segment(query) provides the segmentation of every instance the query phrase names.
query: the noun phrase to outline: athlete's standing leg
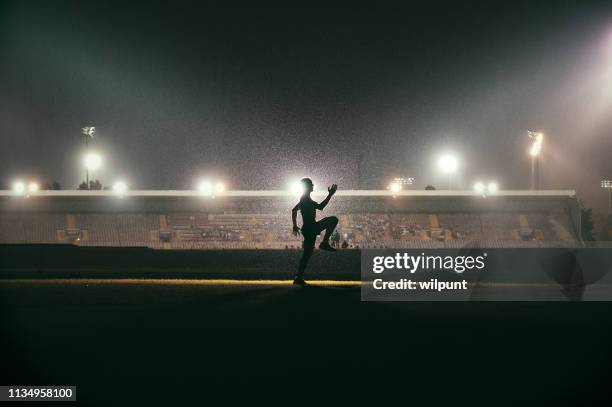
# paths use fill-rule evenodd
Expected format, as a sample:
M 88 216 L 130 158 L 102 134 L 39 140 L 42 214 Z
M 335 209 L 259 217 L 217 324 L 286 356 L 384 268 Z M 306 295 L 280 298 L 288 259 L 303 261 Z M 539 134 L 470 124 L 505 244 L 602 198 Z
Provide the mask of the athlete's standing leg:
M 300 259 L 299 264 L 298 273 L 295 278 L 293 283 L 297 285 L 307 285 L 303 278 L 304 273 L 308 262 L 313 253 L 315 244 L 316 235 L 304 235 L 303 249 L 303 253 Z

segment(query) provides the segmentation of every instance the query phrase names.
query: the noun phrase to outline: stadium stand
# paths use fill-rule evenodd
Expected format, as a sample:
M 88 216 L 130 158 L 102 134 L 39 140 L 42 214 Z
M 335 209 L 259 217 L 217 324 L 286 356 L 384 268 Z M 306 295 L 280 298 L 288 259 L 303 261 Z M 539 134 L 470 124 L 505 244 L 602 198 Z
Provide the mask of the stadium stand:
M 157 195 L 150 191 L 145 195 L 127 197 L 121 200 L 114 196 L 70 194 L 23 197 L 0 193 L 0 244 L 71 244 L 87 246 L 146 247 L 158 249 L 195 250 L 218 249 L 288 249 L 301 247 L 301 238 L 292 235 L 290 212 L 296 198 L 285 196 L 248 195 L 244 196 L 204 197 L 163 194 Z M 468 194 L 447 196 L 427 193 L 392 197 L 383 193 L 378 195 L 341 195 L 336 197 L 322 215 L 334 214 L 339 217 L 340 246 L 351 248 L 366 248 L 571 247 L 579 244 L 577 203 L 572 194 L 563 193 L 502 195 L 485 199 Z

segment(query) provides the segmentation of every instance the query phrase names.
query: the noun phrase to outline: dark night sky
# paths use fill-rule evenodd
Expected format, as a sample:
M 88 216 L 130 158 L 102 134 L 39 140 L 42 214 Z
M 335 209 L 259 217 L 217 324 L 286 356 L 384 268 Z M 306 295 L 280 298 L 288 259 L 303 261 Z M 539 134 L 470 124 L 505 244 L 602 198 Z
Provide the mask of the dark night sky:
M 311 174 L 318 184 L 337 182 L 342 189 L 358 187 L 357 166 L 361 154 L 363 188 L 383 188 L 394 175 L 415 176 L 418 189 L 427 184 L 444 185 L 436 166 L 436 155 L 442 151 L 454 151 L 462 159 L 457 184 L 469 189 L 475 180 L 497 180 L 503 189 L 525 189 L 529 186 L 528 129 L 542 130 L 546 135 L 542 168 L 544 188 L 576 188 L 592 206 L 604 206 L 605 197 L 598 180 L 612 177 L 612 6 L 600 3 L 556 1 L 537 5 L 533 2 L 422 2 L 400 8 L 354 9 L 212 9 L 193 3 L 167 2 L 138 3 L 40 2 L 14 1 L 0 4 L 0 183 L 7 187 L 18 177 L 60 181 L 66 188 L 76 186 L 82 177 L 80 127 L 94 124 L 98 132 L 93 146 L 105 156 L 105 168 L 97 175 L 106 184 L 122 177 L 137 189 L 190 189 L 201 176 L 221 177 L 234 189 L 281 189 L 293 178 Z

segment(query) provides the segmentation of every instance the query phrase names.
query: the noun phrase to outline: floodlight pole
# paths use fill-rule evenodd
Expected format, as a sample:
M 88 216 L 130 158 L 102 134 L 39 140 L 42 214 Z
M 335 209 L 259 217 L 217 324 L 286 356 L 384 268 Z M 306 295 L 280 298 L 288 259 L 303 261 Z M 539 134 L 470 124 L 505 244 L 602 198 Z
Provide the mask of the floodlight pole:
M 531 190 L 539 190 L 539 155 L 536 155 L 531 157 Z
M 533 184 L 535 188 L 536 191 L 540 189 L 540 154 L 539 154 L 535 157 L 534 164 L 535 162 L 534 168 L 535 166 L 534 175 L 535 173 Z
M 601 183 L 601 187 L 603 188 L 607 188 L 608 190 L 608 215 L 612 215 L 612 180 L 602 180 Z
M 531 158 L 531 190 L 540 190 L 540 169 L 539 160 L 541 153 L 542 137 L 542 133 L 531 131 L 527 131 L 527 135 L 532 141 L 532 149 L 530 150 Z M 537 149 L 533 149 L 536 147 L 537 142 Z
M 89 185 L 89 167 L 86 162 L 85 168 L 86 174 L 86 185 L 88 190 L 90 189 Z M 88 145 L 88 140 L 89 138 L 86 134 L 84 138 L 85 139 L 86 151 L 86 156 L 89 152 Z
M 85 142 L 86 150 L 85 155 L 89 154 L 89 151 L 88 144 L 90 137 L 92 140 L 95 132 L 95 127 L 91 126 L 86 126 L 81 129 L 82 133 L 81 133 L 83 137 Z M 85 165 L 86 179 L 86 185 L 88 190 L 90 189 L 89 176 L 89 168 L 87 164 Z
M 532 155 L 531 158 L 531 178 L 530 189 L 533 190 L 535 189 L 535 156 Z

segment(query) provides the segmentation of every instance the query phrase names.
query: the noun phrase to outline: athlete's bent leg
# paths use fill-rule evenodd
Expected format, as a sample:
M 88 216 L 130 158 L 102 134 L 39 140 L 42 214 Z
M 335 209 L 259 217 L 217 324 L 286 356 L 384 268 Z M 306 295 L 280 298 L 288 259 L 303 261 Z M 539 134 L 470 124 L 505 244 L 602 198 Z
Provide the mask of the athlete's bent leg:
M 326 231 L 323 237 L 322 241 L 319 246 L 320 249 L 332 252 L 337 251 L 329 244 L 329 240 L 334 230 L 338 223 L 338 218 L 334 216 L 330 217 L 327 217 L 318 222 L 321 229 Z
M 330 216 L 332 217 L 326 217 L 322 219 L 319 223 L 320 225 L 322 230 L 325 230 L 325 233 L 323 237 L 323 242 L 329 242 L 329 240 L 332 234 L 338 223 L 338 218 L 334 216 Z

